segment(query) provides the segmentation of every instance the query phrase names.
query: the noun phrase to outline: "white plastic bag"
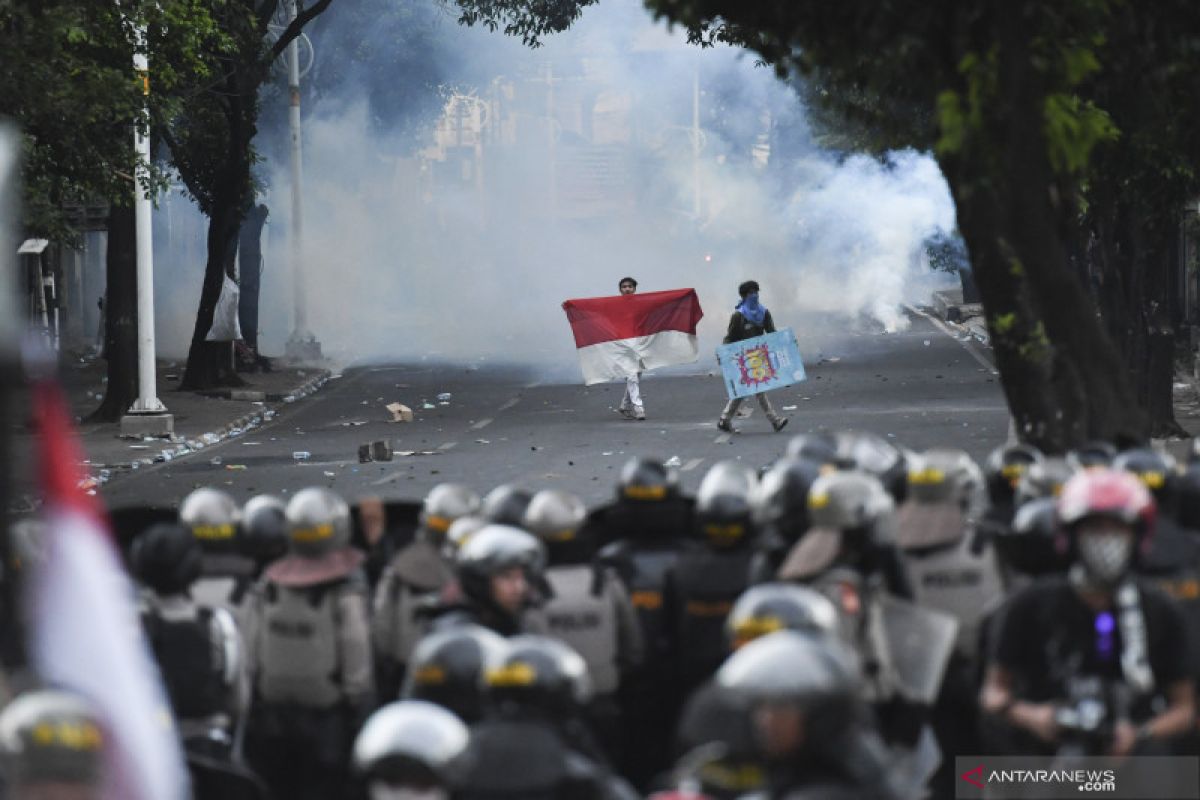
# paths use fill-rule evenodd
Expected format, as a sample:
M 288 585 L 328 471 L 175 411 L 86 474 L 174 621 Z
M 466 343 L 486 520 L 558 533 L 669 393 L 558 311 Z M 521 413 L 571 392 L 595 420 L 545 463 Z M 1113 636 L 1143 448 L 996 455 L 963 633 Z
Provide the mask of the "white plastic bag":
M 206 341 L 234 341 L 242 339 L 238 317 L 239 297 L 240 290 L 235 281 L 226 275 L 224 279 L 222 290 L 217 302 L 211 327 L 206 337 Z

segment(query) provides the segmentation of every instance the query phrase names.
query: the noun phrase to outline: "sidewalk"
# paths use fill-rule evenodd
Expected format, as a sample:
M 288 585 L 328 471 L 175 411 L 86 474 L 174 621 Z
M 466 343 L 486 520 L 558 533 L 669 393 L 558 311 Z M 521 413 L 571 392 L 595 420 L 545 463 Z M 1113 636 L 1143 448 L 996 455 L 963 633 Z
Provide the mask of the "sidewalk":
M 105 361 L 64 354 L 60 377 L 77 421 L 90 477 L 85 486 L 92 491 L 114 477 L 209 446 L 263 424 L 274 416 L 278 408 L 311 394 L 336 375 L 321 367 L 296 368 L 280 366 L 268 373 L 240 373 L 247 385 L 239 389 L 224 389 L 203 393 L 177 390 L 184 365 L 183 361 L 159 361 L 157 387 L 159 398 L 174 417 L 174 437 L 166 438 L 122 439 L 119 423 L 89 423 L 81 421 L 99 406 L 104 393 Z M 15 425 L 13 448 L 16 464 L 31 463 L 33 437 L 26 421 Z M 16 491 L 18 506 L 27 506 L 29 487 L 24 485 L 25 476 L 18 474 Z M 25 400 L 16 419 L 28 421 L 28 408 Z

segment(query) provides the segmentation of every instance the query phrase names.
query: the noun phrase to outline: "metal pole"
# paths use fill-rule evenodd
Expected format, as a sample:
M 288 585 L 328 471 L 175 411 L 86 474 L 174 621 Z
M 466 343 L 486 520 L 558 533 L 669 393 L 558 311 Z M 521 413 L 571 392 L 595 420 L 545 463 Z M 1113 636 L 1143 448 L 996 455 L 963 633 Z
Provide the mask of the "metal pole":
M 302 190 L 303 186 L 302 151 L 300 105 L 300 71 L 299 36 L 288 45 L 290 154 L 292 213 L 290 237 L 293 275 L 293 329 L 286 348 L 288 356 L 294 360 L 305 361 L 320 358 L 320 346 L 308 329 L 307 316 L 306 275 L 302 240 L 303 224 Z M 297 18 L 297 0 L 288 0 L 287 4 L 289 24 Z
M 148 170 L 150 165 L 150 139 L 139 130 L 135 130 L 135 147 L 139 162 L 135 177 L 135 198 L 138 337 L 138 376 L 139 396 L 130 409 L 130 414 L 161 413 L 167 411 L 156 393 L 156 355 L 153 274 L 153 248 L 151 222 L 152 212 L 147 175 L 143 170 Z M 142 78 L 144 95 L 149 96 L 148 58 L 143 50 L 146 39 L 145 25 L 138 24 L 136 47 L 133 58 L 135 71 Z

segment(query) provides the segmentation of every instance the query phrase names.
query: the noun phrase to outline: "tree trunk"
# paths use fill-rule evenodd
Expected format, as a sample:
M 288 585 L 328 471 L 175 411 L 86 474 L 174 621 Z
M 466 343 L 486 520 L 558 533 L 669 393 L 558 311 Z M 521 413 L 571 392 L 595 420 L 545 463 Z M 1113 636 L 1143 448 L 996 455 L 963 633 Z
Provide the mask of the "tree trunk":
M 138 397 L 137 277 L 135 214 L 133 207 L 113 205 L 110 210 L 106 256 L 105 339 L 104 351 L 107 363 L 107 382 L 104 401 L 87 419 L 98 422 L 115 422 L 120 420 Z
M 229 249 L 235 247 L 239 223 L 238 207 L 230 197 L 232 190 L 224 192 L 225 202 L 219 202 L 210 219 L 207 241 L 207 259 L 199 306 L 186 366 L 180 388 L 188 390 L 204 390 L 222 386 L 241 386 L 245 383 L 234 371 L 232 342 L 208 342 L 206 338 L 213 323 L 215 310 L 227 274 Z
M 940 158 L 957 205 L 959 227 L 967 243 L 986 314 L 995 356 L 1019 437 L 1048 452 L 1062 452 L 1091 439 L 1104 439 L 1122 446 L 1143 442 L 1148 428 L 1129 385 L 1126 366 L 1097 315 L 1094 303 L 1073 269 L 1064 246 L 1073 215 L 1049 162 L 1042 121 L 1044 93 L 1016 19 L 1009 19 L 1005 45 L 998 53 L 1001 96 L 980 127 L 971 130 L 960 153 Z

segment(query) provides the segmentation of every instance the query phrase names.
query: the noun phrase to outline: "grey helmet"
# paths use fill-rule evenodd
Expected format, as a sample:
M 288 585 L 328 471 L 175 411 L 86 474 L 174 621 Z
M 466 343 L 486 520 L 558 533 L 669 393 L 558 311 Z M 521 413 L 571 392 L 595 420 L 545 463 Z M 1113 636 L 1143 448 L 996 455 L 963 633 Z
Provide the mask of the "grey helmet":
M 894 510 L 894 501 L 876 476 L 856 471 L 830 473 L 819 477 L 813 484 L 808 496 L 808 511 L 812 526 L 832 530 L 844 531 L 861 529 L 890 518 Z
M 618 479 L 617 500 L 637 503 L 660 502 L 676 497 L 679 489 L 679 475 L 675 468 L 666 466 L 664 462 L 650 458 L 637 457 L 629 459 L 623 466 Z
M 506 525 L 491 524 L 479 529 L 457 552 L 455 562 L 460 585 L 465 595 L 475 602 L 490 604 L 491 577 L 507 569 L 520 566 L 532 580 L 540 580 L 546 564 L 546 551 L 544 545 L 535 537 L 522 529 Z
M 748 539 L 751 533 L 752 517 L 752 499 L 757 490 L 757 477 L 750 468 L 736 461 L 726 460 L 717 463 L 705 474 L 697 493 L 695 515 L 700 534 L 711 544 L 718 547 L 733 546 Z
M 414 648 L 401 692 L 401 698 L 425 700 L 447 708 L 468 723 L 478 721 L 484 713 L 485 697 L 485 678 L 488 670 L 498 666 L 504 653 L 505 640 L 493 631 L 478 625 L 462 625 L 432 633 L 422 638 Z
M 288 503 L 286 511 L 291 552 L 303 557 L 315 558 L 349 546 L 351 539 L 351 518 L 349 505 L 338 494 L 324 487 L 308 487 L 297 492 Z
M 548 544 L 573 540 L 586 519 L 587 513 L 586 505 L 575 495 L 562 490 L 552 489 L 544 489 L 534 495 L 524 515 L 523 527 Z
M 877 434 L 859 431 L 840 431 L 833 435 L 837 444 L 836 463 L 839 469 L 861 471 L 876 477 L 897 502 L 905 500 L 906 480 L 905 453 Z
M 470 739 L 467 725 L 453 714 L 438 705 L 420 700 L 405 700 L 390 703 L 376 711 L 369 717 L 353 743 L 353 761 L 356 771 L 364 777 L 369 785 L 424 788 L 431 786 L 448 788 L 461 768 Z
M 726 630 L 731 649 L 735 650 L 758 638 L 780 630 L 795 630 L 822 635 L 836 633 L 838 622 L 837 610 L 829 599 L 815 589 L 790 583 L 768 583 L 751 587 L 738 598 L 726 619 Z
M 452 560 L 456 558 L 457 553 L 468 540 L 476 533 L 489 524 L 483 517 L 472 515 L 457 518 L 447 530 L 444 542 L 444 554 Z
M 280 497 L 267 494 L 261 494 L 253 497 L 244 504 L 241 516 L 242 550 L 246 555 L 261 563 L 268 562 L 285 554 L 288 548 L 289 530 L 286 511 L 287 505 Z
M 129 557 L 131 572 L 139 583 L 162 596 L 182 594 L 201 576 L 203 555 L 200 543 L 187 528 L 177 523 L 164 522 L 152 525 L 133 541 Z
M 522 635 L 508 639 L 501 663 L 488 671 L 486 680 L 491 697 L 500 705 L 510 704 L 523 708 L 537 708 L 563 719 L 582 710 L 592 697 L 591 681 L 584 658 L 568 645 L 550 637 L 534 635 Z
M 195 490 L 185 497 L 179 508 L 179 520 L 206 549 L 232 549 L 235 544 L 240 515 L 237 504 L 229 494 L 221 490 L 209 487 L 203 487 Z
M 532 492 L 511 484 L 503 484 L 494 488 L 483 498 L 480 513 L 486 519 L 490 522 L 503 525 L 517 526 L 521 525 L 525 511 L 532 497 Z
M 1019 480 L 1014 498 L 1014 505 L 1018 508 L 1031 500 L 1050 497 L 1057 497 L 1061 492 L 1063 486 L 1077 470 L 1065 459 L 1058 457 L 1047 457 L 1040 461 L 1031 464 Z
M 98 714 L 89 702 L 74 694 L 56 690 L 39 690 L 19 696 L 0 712 L 0 752 L 3 758 L 4 774 L 10 788 L 47 783 L 66 783 L 80 785 L 93 785 L 100 779 L 105 738 Z
M 982 505 L 983 479 L 981 470 L 966 452 L 961 450 L 936 448 L 928 450 L 912 458 L 908 473 L 908 499 L 921 504 L 954 504 L 964 510 L 973 510 Z
M 826 467 L 815 461 L 803 458 L 785 458 L 776 462 L 763 476 L 753 497 L 753 518 L 756 526 L 761 530 L 773 530 L 789 542 L 796 542 L 809 526 L 808 509 L 808 495 L 812 485 Z
M 785 458 L 801 459 L 815 462 L 819 464 L 833 464 L 837 461 L 838 441 L 832 433 L 818 433 L 802 434 L 795 436 L 789 441 L 785 451 Z
M 426 495 L 419 516 L 419 523 L 422 528 L 440 538 L 444 536 L 455 521 L 461 517 L 478 514 L 481 506 L 481 500 L 477 493 L 464 485 L 453 483 L 444 483 L 436 486 Z

